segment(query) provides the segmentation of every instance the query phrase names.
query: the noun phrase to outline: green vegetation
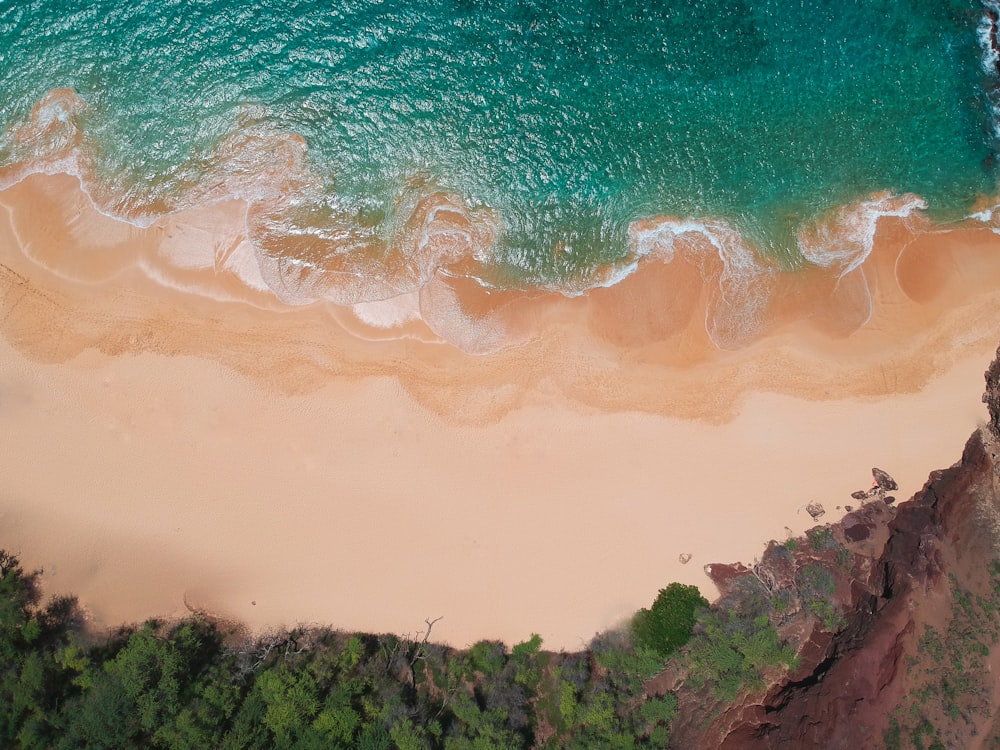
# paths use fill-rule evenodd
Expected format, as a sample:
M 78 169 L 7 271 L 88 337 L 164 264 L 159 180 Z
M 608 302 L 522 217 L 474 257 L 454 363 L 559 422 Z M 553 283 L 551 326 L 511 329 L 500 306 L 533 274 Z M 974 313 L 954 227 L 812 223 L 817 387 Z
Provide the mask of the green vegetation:
M 777 632 L 765 614 L 749 620 L 734 612 L 726 614 L 711 613 L 701 622 L 702 632 L 692 642 L 689 655 L 692 679 L 695 686 L 708 685 L 717 699 L 731 702 L 742 689 L 758 690 L 764 687 L 763 674 L 768 667 L 792 668 L 796 662 L 795 649 L 781 644 Z
M 760 687 L 765 669 L 793 662 L 790 648 L 782 646 L 767 617 L 752 617 L 746 599 L 713 611 L 695 587 L 673 584 L 662 590 L 650 608 L 639 611 L 631 629 L 597 635 L 586 653 L 546 653 L 537 634 L 508 650 L 503 643 L 483 641 L 462 652 L 428 642 L 433 621 L 419 637 L 349 634 L 319 629 L 278 633 L 248 642 L 197 616 L 174 624 L 151 621 L 95 641 L 80 630 L 74 600 L 60 598 L 40 608 L 35 576 L 24 572 L 14 556 L 0 554 L 0 747 L 25 748 L 279 748 L 359 748 L 363 750 L 465 750 L 521 748 L 634 748 L 666 746 L 678 707 L 677 696 L 647 691 L 647 680 L 663 670 L 667 656 L 693 681 L 721 697 Z
M 632 623 L 633 638 L 638 648 L 648 648 L 665 659 L 675 652 L 688 641 L 694 628 L 697 611 L 708 607 L 708 603 L 695 586 L 672 583 L 665 589 L 661 589 L 656 600 L 650 609 L 642 609 L 635 616 Z
M 810 546 L 813 551 L 819 552 L 836 549 L 839 545 L 833 536 L 832 528 L 828 526 L 812 528 L 806 532 L 807 537 Z
M 74 600 L 60 599 L 40 608 L 35 576 L 24 572 L 15 557 L 0 552 L 0 748 L 221 748 L 228 750 L 267 748 L 390 750 L 546 748 L 621 748 L 664 747 L 679 706 L 675 695 L 647 693 L 646 681 L 664 668 L 664 651 L 675 652 L 691 634 L 697 611 L 708 605 L 693 586 L 670 585 L 641 616 L 636 632 L 608 632 L 597 637 L 586 653 L 546 653 L 537 634 L 510 649 L 500 642 L 483 641 L 461 651 L 429 643 L 430 628 L 415 637 L 351 634 L 315 629 L 279 633 L 249 641 L 198 617 L 172 623 L 152 621 L 96 640 L 80 630 Z M 759 661 L 749 644 L 743 650 L 754 664 Z
M 831 572 L 822 565 L 814 563 L 805 566 L 797 572 L 796 579 L 799 597 L 804 608 L 818 618 L 827 631 L 838 631 L 845 623 L 843 613 L 831 603 L 830 598 L 836 590 L 836 582 Z
M 889 719 L 889 726 L 883 736 L 886 750 L 901 750 L 902 732 L 900 725 L 897 719 L 894 716 Z
M 694 586 L 673 583 L 661 590 L 650 608 L 639 610 L 628 629 L 598 634 L 585 652 L 558 654 L 544 651 L 538 634 L 508 649 L 502 642 L 481 641 L 462 651 L 431 643 L 432 620 L 415 636 L 348 634 L 322 629 L 294 630 L 249 640 L 199 617 L 169 623 L 152 621 L 98 638 L 81 630 L 74 600 L 62 598 L 40 607 L 36 575 L 25 573 L 15 558 L 0 551 L 0 748 L 221 748 L 225 750 L 351 748 L 366 750 L 501 750 L 533 747 L 557 749 L 665 747 L 679 709 L 678 696 L 657 685 L 666 666 L 705 709 L 706 721 L 717 713 L 720 701 L 759 689 L 797 661 L 792 647 L 783 643 L 771 617 L 780 618 L 775 602 L 788 609 L 789 591 L 772 591 L 751 575 L 737 581 L 732 592 L 712 608 Z M 829 590 L 828 571 L 804 567 L 800 585 L 818 592 Z
M 886 750 L 907 747 L 929 750 L 945 747 L 945 738 L 968 731 L 978 717 L 991 712 L 991 695 L 996 685 L 988 659 L 992 647 L 1000 641 L 1000 622 L 996 615 L 1000 601 L 1000 565 L 995 560 L 988 567 L 991 576 L 990 587 L 985 597 L 967 590 L 950 574 L 951 608 L 949 620 L 939 628 L 925 624 L 917 645 L 917 653 L 907 660 L 911 685 L 907 695 L 890 720 L 889 729 L 883 737 Z

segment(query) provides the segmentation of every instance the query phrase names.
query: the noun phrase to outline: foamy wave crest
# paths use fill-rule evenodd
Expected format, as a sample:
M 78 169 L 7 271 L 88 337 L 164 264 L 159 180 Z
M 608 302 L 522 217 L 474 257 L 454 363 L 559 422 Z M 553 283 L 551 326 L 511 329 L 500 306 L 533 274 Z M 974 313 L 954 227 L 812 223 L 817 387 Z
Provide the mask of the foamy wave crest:
M 983 0 L 984 12 L 977 26 L 977 37 L 981 50 L 981 64 L 984 72 L 992 74 L 997 72 L 997 65 L 1000 60 L 1000 50 L 997 45 L 998 27 L 1000 20 L 1000 4 L 994 0 Z
M 149 227 L 166 212 L 163 207 L 141 200 L 134 195 L 125 194 L 95 177 L 95 162 L 92 151 L 86 142 L 80 120 L 90 107 L 73 89 L 54 89 L 46 94 L 33 108 L 26 121 L 16 125 L 0 137 L 0 154 L 3 158 L 3 165 L 0 169 L 0 189 L 5 189 L 34 174 L 56 175 L 64 174 L 76 177 L 97 211 L 108 217 L 139 227 Z
M 994 204 L 970 214 L 967 218 L 984 224 L 995 234 L 1000 235 L 1000 204 Z
M 358 207 L 332 190 L 329 181 L 311 167 L 306 140 L 296 134 L 276 131 L 262 110 L 246 106 L 234 131 L 220 140 L 208 156 L 193 158 L 150 195 L 96 178 L 93 155 L 79 125 L 88 105 L 70 90 L 54 90 L 40 101 L 26 121 L 3 135 L 0 189 L 35 173 L 75 175 L 96 211 L 154 233 L 147 235 L 138 266 L 159 283 L 211 295 L 226 277 L 229 293 L 241 283 L 259 300 L 295 305 L 325 302 L 356 310 L 359 321 L 384 321 L 388 327 L 412 324 L 418 315 L 435 335 L 470 353 L 487 353 L 522 339 L 527 328 L 519 322 L 511 332 L 518 294 L 499 281 L 501 265 L 495 255 L 503 217 L 493 210 L 471 207 L 463 196 L 441 190 L 428 181 L 414 179 L 402 188 L 385 216 L 366 217 Z M 725 350 L 741 347 L 765 332 L 777 283 L 778 267 L 756 251 L 735 227 L 722 219 L 657 217 L 634 221 L 628 228 L 629 254 L 623 261 L 595 268 L 589 274 L 521 291 L 542 291 L 573 298 L 599 287 L 614 287 L 649 263 L 688 263 L 707 287 L 704 328 L 714 345 Z M 843 207 L 797 234 L 802 257 L 839 281 L 861 267 L 871 252 L 879 220 L 887 216 L 905 218 L 927 206 L 919 196 L 879 194 Z M 852 279 L 853 309 L 865 312 L 866 281 Z M 109 274 L 119 267 L 111 258 L 106 263 Z M 399 304 L 364 306 L 395 299 Z
M 701 220 L 665 218 L 635 222 L 629 228 L 629 238 L 637 259 L 633 265 L 637 267 L 642 258 L 655 259 L 667 263 L 672 262 L 678 252 L 684 252 L 699 260 L 704 280 L 709 283 L 716 276 L 716 294 L 706 313 L 705 329 L 715 344 L 724 349 L 738 348 L 762 332 L 765 324 L 765 315 L 776 270 L 771 264 L 761 259 L 747 243 L 740 232 L 724 221 L 712 219 Z M 713 272 L 710 267 L 713 258 L 721 262 L 721 272 Z
M 984 12 L 977 27 L 977 36 L 981 51 L 981 66 L 985 74 L 993 81 L 986 93 L 993 113 L 992 127 L 994 139 L 1000 139 L 1000 3 L 996 0 L 983 0 Z
M 456 283 L 476 284 L 469 277 L 451 278 L 443 272 L 421 287 L 419 294 L 421 316 L 430 329 L 443 340 L 469 354 L 486 355 L 523 342 L 526 338 L 512 332 L 502 310 L 488 309 L 471 315 L 465 308 L 463 296 L 456 287 Z
M 320 299 L 344 306 L 391 298 L 416 291 L 442 269 L 477 262 L 492 244 L 495 230 L 487 212 L 469 210 L 458 196 L 435 192 L 422 195 L 416 189 L 397 203 L 393 218 L 378 228 L 362 226 L 354 216 L 333 209 L 318 217 L 314 212 L 304 213 L 293 206 L 277 211 L 252 211 L 248 220 L 250 231 L 261 251 L 260 262 L 263 277 L 282 301 L 288 304 L 306 304 Z
M 80 149 L 82 141 L 82 131 L 79 124 L 79 119 L 89 106 L 71 89 L 56 89 L 45 95 L 33 108 L 27 120 L 0 135 L 0 153 L 4 158 L 5 167 L 0 170 L 0 189 L 5 189 L 34 173 L 51 174 L 63 173 L 80 177 L 85 170 Z
M 178 180 L 189 186 L 177 198 L 178 206 L 196 207 L 213 202 L 236 199 L 244 201 L 248 204 L 264 204 L 274 207 L 316 198 L 323 194 L 323 178 L 309 166 L 307 141 L 300 135 L 279 130 L 266 120 L 266 111 L 259 107 L 245 106 L 240 113 L 235 129 L 220 141 L 206 159 L 196 159 L 180 168 Z
M 899 196 L 884 193 L 867 200 L 856 202 L 840 208 L 829 218 L 821 220 L 799 232 L 797 239 L 800 252 L 805 259 L 818 266 L 834 270 L 842 277 L 861 266 L 871 253 L 879 219 L 886 217 L 908 218 L 914 211 L 927 209 L 926 202 L 918 196 L 910 194 Z

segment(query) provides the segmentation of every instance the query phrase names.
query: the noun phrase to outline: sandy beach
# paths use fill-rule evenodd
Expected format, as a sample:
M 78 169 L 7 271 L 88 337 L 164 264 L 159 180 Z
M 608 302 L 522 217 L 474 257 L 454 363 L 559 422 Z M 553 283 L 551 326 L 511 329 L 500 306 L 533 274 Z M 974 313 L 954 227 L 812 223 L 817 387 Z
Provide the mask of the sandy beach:
M 486 291 L 442 273 L 414 294 L 352 307 L 284 305 L 268 292 L 246 242 L 246 206 L 235 200 L 174 214 L 143 228 L 101 215 L 73 177 L 33 175 L 0 192 L 0 546 L 20 553 L 26 566 L 43 569 L 46 594 L 74 592 L 98 626 L 203 610 L 260 628 L 304 622 L 375 631 L 415 632 L 438 616 L 433 635 L 458 647 L 486 637 L 516 642 L 538 631 L 549 647 L 575 649 L 650 601 L 671 580 L 696 584 L 712 595 L 704 564 L 753 560 L 765 543 L 813 525 L 803 506 L 820 501 L 833 521 L 879 465 L 898 479 L 900 501 L 921 487 L 929 471 L 955 462 L 967 437 L 984 418 L 982 373 L 996 349 L 1000 320 L 1000 238 L 979 222 L 941 231 L 921 219 L 883 218 L 868 260 L 841 275 L 805 270 L 766 277 L 775 288 L 762 331 L 737 349 L 720 350 L 705 332 L 707 315 L 724 303 L 708 281 L 724 272 L 693 249 L 667 264 L 651 256 L 625 281 L 578 297 Z M 659 303 L 664 284 L 683 291 Z

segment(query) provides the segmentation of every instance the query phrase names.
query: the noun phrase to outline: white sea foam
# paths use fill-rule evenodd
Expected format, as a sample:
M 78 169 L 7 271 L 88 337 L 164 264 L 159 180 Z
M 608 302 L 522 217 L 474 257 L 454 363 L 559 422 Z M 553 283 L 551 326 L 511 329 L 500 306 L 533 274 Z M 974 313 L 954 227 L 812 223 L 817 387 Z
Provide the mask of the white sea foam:
M 639 264 L 638 259 L 624 264 L 611 264 L 596 270 L 583 289 L 576 294 L 568 295 L 569 296 L 578 296 L 585 293 L 587 289 L 598 288 L 610 288 L 620 283 L 633 274 L 638 270 Z
M 404 197 L 396 208 L 396 218 L 378 235 L 360 233 L 349 218 L 334 216 L 325 224 L 299 227 L 279 209 L 255 218 L 250 224 L 251 234 L 262 249 L 261 268 L 263 278 L 282 301 L 292 304 L 305 304 L 324 299 L 342 307 L 391 299 L 413 293 L 433 279 L 436 273 L 457 263 L 474 259 L 484 243 L 479 234 L 493 235 L 491 231 L 479 229 L 466 208 L 451 197 L 430 193 L 415 193 Z M 290 238 L 294 243 L 291 257 L 288 250 Z
M 884 217 L 907 218 L 916 210 L 924 210 L 927 206 L 923 198 L 910 194 L 900 196 L 883 195 L 872 199 L 856 202 L 840 208 L 830 217 L 802 230 L 797 237 L 799 249 L 804 258 L 818 266 L 835 270 L 841 277 L 861 266 L 871 252 L 879 220 Z
M 261 219 L 252 227 L 245 221 L 249 242 L 233 255 L 231 240 L 208 228 L 178 222 L 158 248 L 165 270 L 171 266 L 181 270 L 230 269 L 257 291 L 269 290 L 286 304 L 301 305 L 324 299 L 343 306 L 388 299 L 415 292 L 441 268 L 470 256 L 484 260 L 489 254 L 483 243 L 469 231 L 470 217 L 464 207 L 450 200 L 430 208 L 418 229 L 386 238 L 388 255 L 380 255 L 351 225 L 336 222 L 328 226 L 299 226 L 285 216 L 320 193 L 320 180 L 306 167 L 305 142 L 296 135 L 275 132 L 254 123 L 222 142 L 204 172 L 191 174 L 193 186 L 177 197 L 168 214 L 124 212 L 124 199 L 107 194 L 107 186 L 92 184 L 93 169 L 90 157 L 76 144 L 60 152 L 60 146 L 77 140 L 78 130 L 72 119 L 76 98 L 65 104 L 61 97 L 40 104 L 29 124 L 34 147 L 52 122 L 67 132 L 22 162 L 24 168 L 5 171 L 1 187 L 8 187 L 32 174 L 66 174 L 76 177 L 94 210 L 117 221 L 144 229 L 179 212 L 198 210 L 233 199 L 243 201 Z M 288 239 L 304 239 L 297 247 L 304 252 L 288 254 Z M 417 195 L 411 202 L 415 211 L 420 200 Z M 404 226 L 409 212 L 402 211 Z
M 431 278 L 438 268 L 466 257 L 471 256 L 475 242 L 470 230 L 471 222 L 467 213 L 459 207 L 450 203 L 434 206 L 424 220 L 416 246 L 414 271 L 416 272 L 418 285 L 425 283 Z
M 995 74 L 997 70 L 996 66 L 1000 57 L 995 47 L 996 18 L 1000 17 L 1000 3 L 989 0 L 983 0 L 983 4 L 986 9 L 977 26 L 977 36 L 981 50 L 981 64 L 984 72 Z
M 662 221 L 651 226 L 639 226 L 649 222 L 633 222 L 627 230 L 631 252 L 624 261 L 609 264 L 596 268 L 585 278 L 551 285 L 548 289 L 571 298 L 585 295 L 590 289 L 614 287 L 638 271 L 641 262 L 644 258 L 653 257 L 667 264 L 674 258 L 674 243 L 679 236 L 691 232 L 702 234 L 706 226 L 693 221 L 671 220 Z
M 208 202 L 237 199 L 253 204 L 288 205 L 308 194 L 315 195 L 322 190 L 322 179 L 308 167 L 306 142 L 300 136 L 276 130 L 265 125 L 255 124 L 232 133 L 219 144 L 207 164 L 196 165 L 191 176 L 195 186 L 180 197 L 183 206 L 198 206 Z
M 1000 3 L 995 0 L 982 0 L 985 11 L 977 27 L 977 36 L 981 50 L 981 64 L 983 71 L 993 80 L 993 89 L 987 92 L 993 116 L 992 125 L 994 138 L 1000 139 L 1000 81 L 997 76 L 1000 71 L 1000 39 L 998 39 L 998 23 L 1000 23 Z
M 468 354 L 475 355 L 487 355 L 522 342 L 524 337 L 514 337 L 498 314 L 489 314 L 477 317 L 470 316 L 462 311 L 460 300 L 451 285 L 441 278 L 434 278 L 420 288 L 419 293 L 421 317 L 431 330 L 443 340 Z
M 1000 209 L 1000 205 L 996 205 L 992 207 L 984 209 L 980 211 L 969 214 L 967 218 L 987 225 L 991 232 L 1000 236 Z
M 628 230 L 631 244 L 636 259 L 624 266 L 622 270 L 637 269 L 644 257 L 670 263 L 679 251 L 678 240 L 685 239 L 685 252 L 702 253 L 710 249 L 722 263 L 723 269 L 718 278 L 717 294 L 706 312 L 706 331 L 719 348 L 733 348 L 741 345 L 761 331 L 764 323 L 762 315 L 768 304 L 773 268 L 762 262 L 740 233 L 725 221 L 713 219 L 663 219 L 650 226 L 648 221 L 633 223 Z
M 140 257 L 136 266 L 145 276 L 159 286 L 187 294 L 191 294 L 212 299 L 223 302 L 246 302 L 245 298 L 235 296 L 215 286 L 211 286 L 201 283 L 194 283 L 182 281 L 155 263 L 151 263 L 148 259 Z
M 312 303 L 323 296 L 322 291 L 315 289 L 317 280 L 323 277 L 315 265 L 299 258 L 262 252 L 257 248 L 256 253 L 262 278 L 267 286 L 282 303 L 290 305 L 304 305 Z
M 112 220 L 140 229 L 147 229 L 162 218 L 162 214 L 149 213 L 138 215 L 131 215 L 115 209 L 113 200 L 101 200 L 99 196 L 101 191 L 91 176 L 88 157 L 75 147 L 67 153 L 57 157 L 38 159 L 27 162 L 18 163 L 16 167 L 0 172 L 0 190 L 5 190 L 12 187 L 35 175 L 54 176 L 64 175 L 76 179 L 83 194 L 88 198 L 91 208 L 96 212 Z
M 324 184 L 309 166 L 305 141 L 297 135 L 280 132 L 250 114 L 204 164 L 189 165 L 186 180 L 194 186 L 166 201 L 167 216 L 236 199 L 247 205 L 246 217 L 239 232 L 174 222 L 174 235 L 160 243 L 161 269 L 143 269 L 162 283 L 177 286 L 168 269 L 231 271 L 251 289 L 270 292 L 287 305 L 302 305 L 322 300 L 353 308 L 360 319 L 382 327 L 402 326 L 433 307 L 435 332 L 467 351 L 492 351 L 509 339 L 499 316 L 474 319 L 463 313 L 448 285 L 433 284 L 437 275 L 461 263 L 463 276 L 494 265 L 494 239 L 502 216 L 490 216 L 485 231 L 459 196 L 442 196 L 424 184 L 399 199 L 395 219 L 377 231 L 359 227 L 351 211 L 341 210 L 335 197 L 323 196 Z M 720 348 L 739 346 L 762 331 L 776 269 L 754 251 L 736 229 L 723 220 L 684 218 L 637 221 L 627 228 L 631 253 L 620 262 L 595 269 L 587 278 L 553 284 L 546 288 L 572 298 L 594 288 L 615 286 L 652 260 L 670 264 L 681 251 L 698 264 L 715 291 L 706 311 L 706 330 Z M 23 168 L 8 168 L 0 177 L 4 188 L 32 173 L 74 175 L 97 212 L 143 229 L 166 217 L 150 209 L 124 210 L 129 198 L 111 195 L 108 187 L 93 182 L 93 161 L 80 135 L 77 117 L 87 104 L 71 93 L 59 92 L 42 101 L 20 132 L 25 147 Z M 885 216 L 906 217 L 927 206 L 920 197 L 883 195 L 840 208 L 832 216 L 801 231 L 797 240 L 804 258 L 843 277 L 860 267 L 870 253 L 879 220 Z M 992 209 L 973 216 L 1000 234 Z M 698 261 L 699 254 L 717 256 L 722 268 Z M 981 26 L 981 40 L 994 32 Z
M 639 228 L 637 222 L 629 226 L 628 233 L 630 243 L 636 255 L 640 258 L 655 254 L 666 263 L 672 260 L 674 252 L 674 243 L 677 236 L 685 232 L 685 222 L 670 220 L 665 220 L 649 228 Z
M 386 300 L 381 300 L 356 304 L 351 308 L 355 316 L 365 324 L 376 328 L 385 329 L 396 328 L 421 319 L 420 300 L 419 291 L 414 291 Z
M 224 257 L 220 259 L 221 263 L 221 268 L 232 273 L 249 287 L 257 291 L 273 294 L 273 291 L 262 276 L 258 252 L 249 241 L 243 240 Z

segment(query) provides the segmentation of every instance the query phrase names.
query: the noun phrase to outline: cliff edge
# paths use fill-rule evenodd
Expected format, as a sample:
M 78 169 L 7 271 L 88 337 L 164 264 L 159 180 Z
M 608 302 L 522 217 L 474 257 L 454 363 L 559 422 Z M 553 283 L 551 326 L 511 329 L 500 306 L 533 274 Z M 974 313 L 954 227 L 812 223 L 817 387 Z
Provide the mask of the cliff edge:
M 770 545 L 762 558 L 749 566 L 715 565 L 709 571 L 723 595 L 741 606 L 740 591 L 754 589 L 773 604 L 768 617 L 784 642 L 794 647 L 797 657 L 789 668 L 766 673 L 766 684 L 743 689 L 732 702 L 692 685 L 688 674 L 663 674 L 648 685 L 650 692 L 670 690 L 677 694 L 681 709 L 671 731 L 671 748 L 738 749 L 803 748 L 1000 747 L 1000 698 L 995 676 L 1000 668 L 1000 503 L 1000 350 L 985 376 L 989 420 L 968 439 L 959 463 L 931 474 L 923 489 L 907 502 L 894 506 L 883 492 L 872 492 L 840 522 L 811 530 L 805 539 Z

